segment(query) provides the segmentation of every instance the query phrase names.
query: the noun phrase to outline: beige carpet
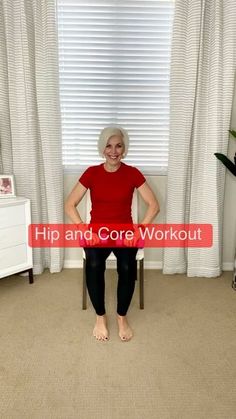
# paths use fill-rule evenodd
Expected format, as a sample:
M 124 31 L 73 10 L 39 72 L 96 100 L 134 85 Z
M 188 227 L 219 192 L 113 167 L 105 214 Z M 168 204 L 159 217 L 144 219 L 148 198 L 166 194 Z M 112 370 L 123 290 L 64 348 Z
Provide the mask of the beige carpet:
M 116 276 L 114 271 L 109 270 L 107 276 L 107 308 L 110 330 L 110 342 L 98 342 L 92 336 L 94 314 L 90 304 L 87 311 L 81 311 L 81 270 L 65 270 L 59 274 L 46 273 L 36 277 L 34 285 L 29 285 L 26 278 L 14 276 L 0 280 L 1 347 L 0 352 L 1 400 L 0 417 L 4 419 L 73 419 L 122 419 L 236 419 L 236 292 L 231 289 L 232 272 L 225 273 L 220 279 L 187 278 L 179 275 L 165 277 L 158 271 L 146 271 L 145 290 L 145 311 L 139 311 L 137 287 L 128 317 L 136 335 L 131 342 L 121 342 L 117 334 L 115 310 Z

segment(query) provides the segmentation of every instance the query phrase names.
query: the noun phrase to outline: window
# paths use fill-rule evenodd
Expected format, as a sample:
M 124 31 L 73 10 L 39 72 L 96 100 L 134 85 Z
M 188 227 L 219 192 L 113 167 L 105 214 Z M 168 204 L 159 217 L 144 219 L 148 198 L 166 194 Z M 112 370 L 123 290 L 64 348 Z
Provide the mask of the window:
M 124 162 L 140 168 L 145 174 L 166 173 L 168 156 L 169 120 L 169 79 L 171 34 L 174 0 L 57 0 L 59 43 L 60 89 L 62 120 L 63 160 L 66 169 L 85 169 L 88 165 L 97 164 L 101 161 L 98 155 L 96 143 L 101 129 L 109 125 L 120 125 L 128 130 L 130 138 L 130 150 Z

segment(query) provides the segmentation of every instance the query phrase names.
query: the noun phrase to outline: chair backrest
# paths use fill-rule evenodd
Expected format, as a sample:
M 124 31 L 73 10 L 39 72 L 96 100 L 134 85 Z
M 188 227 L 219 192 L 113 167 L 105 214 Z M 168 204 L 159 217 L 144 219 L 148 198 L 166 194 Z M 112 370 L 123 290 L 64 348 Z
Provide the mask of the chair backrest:
M 137 190 L 134 190 L 132 202 L 132 209 L 131 207 L 132 214 L 132 218 L 134 223 L 138 223 L 138 195 Z M 90 191 L 88 190 L 86 194 L 86 223 L 88 223 L 90 222 L 90 218 L 91 206 L 92 208 L 91 202 Z
M 133 194 L 132 205 L 132 215 L 133 223 L 138 223 L 138 193 L 136 189 L 135 189 Z
M 92 207 L 91 202 L 90 192 L 88 188 L 86 195 L 86 214 L 85 219 L 86 217 L 86 223 L 89 223 L 90 221 L 90 212 Z

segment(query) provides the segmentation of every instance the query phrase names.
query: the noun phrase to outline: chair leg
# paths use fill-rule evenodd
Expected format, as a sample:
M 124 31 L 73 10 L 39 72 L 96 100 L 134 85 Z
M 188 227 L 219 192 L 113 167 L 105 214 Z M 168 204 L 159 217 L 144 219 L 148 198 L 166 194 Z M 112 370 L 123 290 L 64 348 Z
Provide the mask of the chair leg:
M 144 309 L 144 262 L 142 258 L 139 262 L 139 282 L 140 300 L 140 309 Z
M 82 308 L 84 311 L 87 307 L 87 293 L 86 276 L 86 261 L 87 260 L 83 259 L 83 282 L 82 299 Z

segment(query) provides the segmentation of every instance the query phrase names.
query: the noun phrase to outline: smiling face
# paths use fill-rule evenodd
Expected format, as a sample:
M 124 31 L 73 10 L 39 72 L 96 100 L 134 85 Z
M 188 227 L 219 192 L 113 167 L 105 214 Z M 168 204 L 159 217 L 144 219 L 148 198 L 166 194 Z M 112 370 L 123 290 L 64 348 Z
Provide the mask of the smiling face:
M 125 149 L 122 137 L 118 135 L 113 136 L 108 139 L 104 152 L 104 156 L 106 160 L 105 165 L 106 170 L 110 171 L 114 171 L 118 169 L 120 166 L 122 157 L 125 150 Z

